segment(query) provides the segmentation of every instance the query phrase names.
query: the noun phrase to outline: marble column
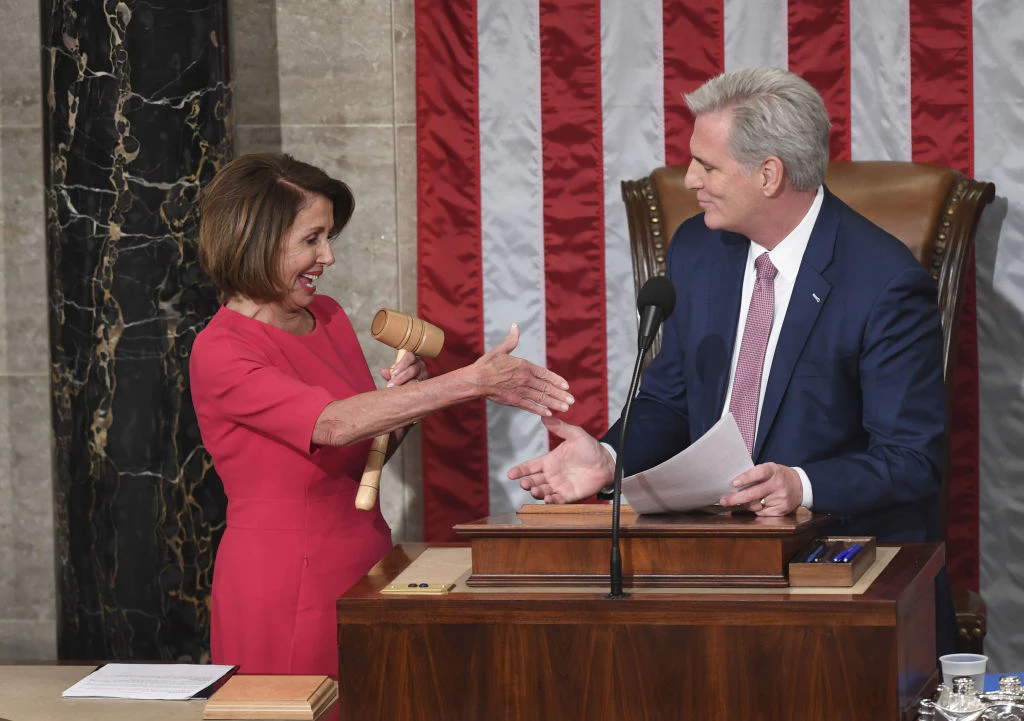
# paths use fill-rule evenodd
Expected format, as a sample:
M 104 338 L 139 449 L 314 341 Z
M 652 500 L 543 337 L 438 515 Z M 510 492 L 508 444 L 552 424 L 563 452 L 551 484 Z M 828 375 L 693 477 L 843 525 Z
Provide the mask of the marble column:
M 60 659 L 208 659 L 209 592 L 215 546 L 223 527 L 226 503 L 219 483 L 202 448 L 189 395 L 187 368 L 192 339 L 216 308 L 216 293 L 196 261 L 198 192 L 231 153 L 231 97 L 227 45 L 228 0 L 178 0 L 162 3 L 127 0 L 41 0 L 46 194 L 58 608 L 58 652 Z

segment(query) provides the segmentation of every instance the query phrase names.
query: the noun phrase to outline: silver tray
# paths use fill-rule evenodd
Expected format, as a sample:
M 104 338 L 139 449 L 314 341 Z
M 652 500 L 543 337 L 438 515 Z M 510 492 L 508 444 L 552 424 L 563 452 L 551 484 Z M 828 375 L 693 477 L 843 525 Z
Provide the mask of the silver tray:
M 966 676 L 953 678 L 953 688 L 940 683 L 932 699 L 922 699 L 919 704 L 918 717 L 921 721 L 932 719 L 936 721 L 1024 721 L 1024 691 L 1021 687 L 1021 677 L 1014 675 L 1000 676 L 1000 691 L 975 693 L 972 679 Z

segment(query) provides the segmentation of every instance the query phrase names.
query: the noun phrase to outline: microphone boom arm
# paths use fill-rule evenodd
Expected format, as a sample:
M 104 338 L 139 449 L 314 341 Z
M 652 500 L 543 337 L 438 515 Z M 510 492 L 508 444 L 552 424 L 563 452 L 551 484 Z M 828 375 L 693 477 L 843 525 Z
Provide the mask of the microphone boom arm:
M 610 572 L 610 590 L 606 598 L 624 598 L 630 596 L 623 589 L 621 554 L 619 540 L 621 497 L 621 487 L 624 470 L 623 469 L 626 434 L 630 418 L 633 401 L 642 369 L 642 362 L 647 349 L 642 347 L 637 357 L 625 405 L 621 416 L 622 424 L 620 429 L 618 450 L 616 458 L 613 480 L 612 518 Z

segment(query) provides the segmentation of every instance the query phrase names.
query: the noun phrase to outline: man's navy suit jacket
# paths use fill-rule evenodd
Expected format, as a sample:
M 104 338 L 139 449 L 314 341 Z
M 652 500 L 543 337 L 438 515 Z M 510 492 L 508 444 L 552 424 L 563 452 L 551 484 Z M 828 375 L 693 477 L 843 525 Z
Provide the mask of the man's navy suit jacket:
M 938 495 L 946 424 L 942 361 L 942 341 L 935 281 L 902 243 L 849 208 L 826 189 L 823 204 L 802 260 L 770 370 L 752 452 L 754 463 L 772 462 L 804 468 L 812 485 L 814 511 L 835 514 L 838 523 L 827 531 L 870 536 L 893 541 L 939 540 Z M 723 414 L 737 329 L 743 279 L 750 241 L 737 234 L 707 229 L 702 214 L 686 221 L 675 233 L 667 254 L 668 275 L 677 293 L 677 306 L 664 325 L 662 349 L 646 372 L 633 408 L 623 463 L 627 474 L 650 468 L 674 455 L 706 432 Z M 617 447 L 620 433 L 617 422 L 602 439 Z

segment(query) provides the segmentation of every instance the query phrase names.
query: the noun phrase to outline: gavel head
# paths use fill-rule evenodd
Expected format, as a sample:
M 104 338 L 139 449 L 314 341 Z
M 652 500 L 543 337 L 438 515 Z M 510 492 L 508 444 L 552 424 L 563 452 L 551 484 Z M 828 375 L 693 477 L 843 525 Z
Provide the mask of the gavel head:
M 371 323 L 371 335 L 376 339 L 396 349 L 410 352 L 420 357 L 435 359 L 442 349 L 444 341 L 444 332 L 439 328 L 427 322 L 406 314 L 390 309 L 380 309 Z

